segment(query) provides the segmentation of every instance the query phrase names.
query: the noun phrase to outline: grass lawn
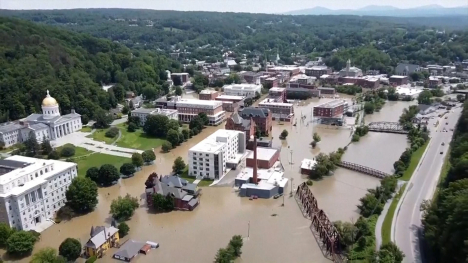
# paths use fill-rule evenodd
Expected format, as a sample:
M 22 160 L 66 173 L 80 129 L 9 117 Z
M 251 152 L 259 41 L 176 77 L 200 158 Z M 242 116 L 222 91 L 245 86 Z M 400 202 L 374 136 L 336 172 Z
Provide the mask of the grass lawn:
M 19 148 L 20 144 L 18 144 L 20 143 L 16 144 L 7 148 L 0 150 L 0 153 L 6 153 L 10 152 Z
M 127 125 L 124 123 L 116 126 L 121 130 L 122 136 L 116 144 L 118 146 L 128 148 L 144 150 L 149 150 L 153 148 L 157 148 L 161 146 L 166 140 L 147 136 L 141 128 L 133 132 L 127 132 Z
M 110 144 L 114 142 L 117 138 L 118 134 L 115 138 L 109 138 L 105 136 L 105 134 L 108 129 L 98 129 L 91 135 L 86 136 L 95 139 L 93 140 L 99 141 L 106 142 L 104 143 Z
M 68 145 L 75 148 L 75 155 L 70 158 L 74 158 L 78 157 L 92 153 L 92 151 L 88 151 L 87 149 L 80 147 L 75 147 L 74 145 L 70 144 L 66 144 L 64 145 L 56 148 L 56 151 L 60 154 L 62 148 L 68 146 Z
M 188 167 L 186 167 L 183 172 L 178 176 L 190 182 L 191 183 L 193 183 L 193 180 L 194 182 L 196 178 L 194 177 L 188 176 Z M 202 179 L 198 184 L 199 187 L 207 187 L 213 183 L 213 180 L 207 179 Z
M 399 192 L 395 195 L 383 222 L 381 232 L 382 240 L 382 244 L 390 243 L 391 239 L 391 227 L 395 211 L 398 203 L 406 187 L 406 185 L 405 185 L 400 188 Z
M 92 130 L 92 128 L 88 126 L 85 126 L 79 131 L 84 132 L 91 132 Z
M 98 167 L 98 168 L 104 164 L 110 164 L 114 165 L 118 170 L 122 164 L 127 162 L 131 162 L 131 159 L 129 158 L 122 157 L 110 155 L 99 153 L 95 153 L 94 154 L 84 157 L 80 158 L 76 158 L 74 161 L 78 164 L 78 175 L 81 176 L 85 176 L 87 170 L 92 167 Z M 78 153 L 78 148 L 80 148 L 81 147 L 76 147 Z M 86 151 L 86 149 L 82 148 L 84 151 Z
M 406 169 L 406 170 L 401 178 L 398 179 L 405 181 L 408 181 L 411 177 L 419 163 L 421 158 L 425 151 L 429 143 L 429 141 L 426 142 L 426 143 L 415 152 L 412 155 L 410 163 L 408 169 Z

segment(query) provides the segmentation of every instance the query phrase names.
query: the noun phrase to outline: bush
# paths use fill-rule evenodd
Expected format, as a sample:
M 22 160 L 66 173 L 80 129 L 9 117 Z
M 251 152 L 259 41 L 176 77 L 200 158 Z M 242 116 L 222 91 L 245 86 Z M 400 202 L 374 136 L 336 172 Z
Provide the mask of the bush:
M 288 131 L 287 130 L 283 130 L 280 135 L 280 139 L 285 139 L 288 135 Z
M 168 152 L 172 149 L 172 144 L 169 142 L 164 142 L 162 145 L 162 151 L 167 153 Z
M 118 225 L 119 233 L 120 238 L 121 238 L 127 235 L 130 229 L 128 225 L 124 222 L 123 222 Z
M 97 257 L 95 256 L 93 256 L 89 258 L 84 262 L 87 263 L 94 263 L 97 259 Z
M 360 140 L 360 136 L 356 134 L 355 133 L 352 137 L 352 142 L 358 142 Z
M 68 145 L 64 146 L 61 150 L 60 155 L 63 157 L 70 157 L 74 156 L 75 152 L 75 147 L 70 145 Z
M 305 183 L 309 186 L 312 186 L 313 185 L 313 181 L 311 180 L 309 180 Z
M 48 159 L 51 159 L 56 160 L 60 159 L 60 154 L 56 151 L 55 150 L 51 152 L 48 154 Z
M 7 250 L 9 254 L 21 256 L 25 255 L 33 251 L 34 245 L 37 240 L 36 236 L 34 235 L 30 232 L 22 231 L 17 231 L 19 232 L 15 232 L 8 238 L 7 243 Z
M 59 255 L 64 257 L 65 258 L 69 261 L 74 261 L 80 256 L 81 252 L 81 244 L 79 240 L 72 238 L 67 238 L 60 244 L 59 249 Z
M 135 210 L 135 209 L 139 207 L 138 200 L 136 197 L 132 197 L 128 194 L 124 197 L 119 196 L 117 199 L 112 200 L 111 206 L 110 213 L 113 217 L 114 218 L 118 220 L 126 220 L 130 219 L 133 214 Z
M 131 122 L 128 124 L 127 131 L 130 132 L 135 132 L 138 128 L 138 127 L 135 123 Z
M 106 131 L 105 136 L 109 138 L 113 138 L 117 136 L 119 133 L 119 129 L 116 127 L 112 127 Z

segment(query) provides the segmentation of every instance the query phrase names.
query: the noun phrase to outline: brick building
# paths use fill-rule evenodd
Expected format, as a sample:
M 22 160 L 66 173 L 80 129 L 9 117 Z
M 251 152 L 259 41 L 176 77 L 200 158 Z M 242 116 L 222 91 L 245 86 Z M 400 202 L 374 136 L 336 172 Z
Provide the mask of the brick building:
M 257 168 L 262 169 L 268 169 L 272 167 L 275 163 L 275 162 L 279 161 L 280 153 L 279 149 L 269 148 L 257 147 Z M 246 161 L 246 166 L 249 167 L 254 167 L 255 163 L 253 149 L 248 155 Z
M 347 104 L 344 100 L 334 100 L 329 102 L 318 105 L 313 108 L 313 113 L 314 117 L 336 117 L 341 115 L 345 112 Z
M 274 87 L 269 90 L 269 96 L 273 98 L 280 98 L 280 100 L 285 101 L 286 101 L 286 89 L 284 88 Z
M 405 76 L 392 75 L 389 79 L 389 83 L 392 85 L 397 86 L 408 84 L 408 78 L 409 77 Z
M 227 118 L 225 128 L 227 130 L 234 130 L 241 131 L 245 132 L 246 136 L 246 141 L 248 141 L 251 135 L 254 135 L 255 131 L 255 124 L 253 120 L 254 119 L 245 119 L 241 117 L 238 113 L 239 112 L 235 112 L 231 117 Z
M 272 114 L 270 110 L 266 108 L 247 107 L 242 109 L 238 112 L 240 117 L 244 119 L 248 119 L 252 118 L 258 130 L 263 134 L 267 136 L 271 135 L 272 127 Z
M 312 76 L 318 78 L 319 78 L 323 75 L 328 75 L 332 73 L 332 70 L 326 66 L 312 66 L 314 67 L 306 68 L 305 70 L 305 74 L 308 76 Z
M 213 100 L 220 95 L 218 91 L 205 89 L 206 90 L 202 90 L 199 94 L 199 99 L 202 100 Z
M 184 99 L 178 98 L 176 102 L 176 107 L 178 111 L 179 120 L 185 123 L 189 123 L 192 119 L 200 113 L 204 113 L 208 116 L 209 120 L 209 125 L 219 125 L 224 121 L 225 117 L 225 112 L 222 107 L 222 102 L 213 100 L 204 100 Z

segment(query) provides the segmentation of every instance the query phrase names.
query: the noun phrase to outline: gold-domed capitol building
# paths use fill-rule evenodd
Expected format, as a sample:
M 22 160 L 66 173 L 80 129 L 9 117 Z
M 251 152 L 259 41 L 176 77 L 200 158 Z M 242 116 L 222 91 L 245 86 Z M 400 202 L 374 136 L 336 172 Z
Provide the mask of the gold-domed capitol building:
M 60 113 L 59 104 L 56 99 L 51 96 L 48 90 L 46 96 L 42 102 L 42 114 L 32 114 L 25 118 L 18 121 L 0 124 L 0 142 L 3 142 L 4 147 L 9 147 L 15 144 L 23 142 L 29 138 L 31 132 L 33 132 L 38 142 L 42 142 L 44 140 L 53 140 L 67 135 L 73 133 L 82 129 L 81 116 L 73 110 L 70 114 L 62 115 Z

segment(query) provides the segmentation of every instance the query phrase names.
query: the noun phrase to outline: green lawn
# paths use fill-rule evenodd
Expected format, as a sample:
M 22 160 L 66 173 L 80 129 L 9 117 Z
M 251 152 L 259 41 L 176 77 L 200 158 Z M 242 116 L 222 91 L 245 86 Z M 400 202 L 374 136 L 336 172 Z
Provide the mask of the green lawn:
M 85 126 L 79 131 L 84 132 L 91 132 L 92 130 L 92 128 L 88 126 Z
M 106 142 L 104 143 L 110 144 L 114 142 L 117 138 L 118 134 L 115 138 L 109 138 L 105 136 L 105 134 L 108 129 L 98 129 L 91 135 L 86 136 L 95 139 L 93 140 L 99 141 Z
M 405 189 L 406 185 L 406 183 L 404 186 L 400 188 L 399 192 L 395 195 L 383 222 L 381 232 L 382 240 L 382 244 L 385 244 L 391 241 L 391 228 L 392 222 L 397 205 Z
M 161 146 L 166 140 L 147 136 L 141 128 L 133 132 L 127 132 L 127 126 L 124 122 L 124 124 L 120 124 L 116 126 L 121 130 L 122 136 L 116 144 L 118 146 L 128 148 L 144 150 L 149 150 L 153 148 L 157 148 Z
M 72 157 L 70 158 L 74 158 L 78 157 L 92 153 L 92 151 L 88 151 L 87 149 L 80 147 L 75 147 L 74 145 L 70 144 L 66 144 L 60 147 L 57 147 L 55 150 L 60 154 L 62 148 L 67 146 L 71 146 L 75 148 L 75 155 Z
M 10 147 L 3 149 L 0 150 L 0 153 L 7 153 L 12 151 L 18 149 L 21 144 L 17 143 L 19 144 L 16 144 Z
M 188 167 L 187 165 L 183 172 L 178 176 L 190 182 L 191 184 L 197 178 L 189 176 L 188 175 Z M 213 180 L 207 179 L 202 179 L 198 184 L 199 187 L 206 187 L 210 186 L 213 182 Z
M 401 178 L 398 179 L 405 181 L 408 181 L 411 177 L 419 163 L 421 158 L 425 151 L 429 143 L 429 141 L 426 142 L 426 143 L 415 152 L 412 155 L 410 163 L 408 169 L 406 169 L 406 170 Z
M 93 154 L 85 157 L 79 158 L 74 159 L 74 160 L 78 165 L 78 175 L 81 176 L 85 176 L 87 170 L 92 167 L 98 167 L 98 168 L 104 164 L 110 164 L 114 165 L 118 170 L 122 164 L 127 162 L 131 162 L 131 159 L 129 158 L 122 157 L 110 155 L 99 153 L 95 153 Z M 79 148 L 81 147 L 77 147 L 77 153 Z M 84 151 L 86 151 L 86 149 L 82 148 Z

